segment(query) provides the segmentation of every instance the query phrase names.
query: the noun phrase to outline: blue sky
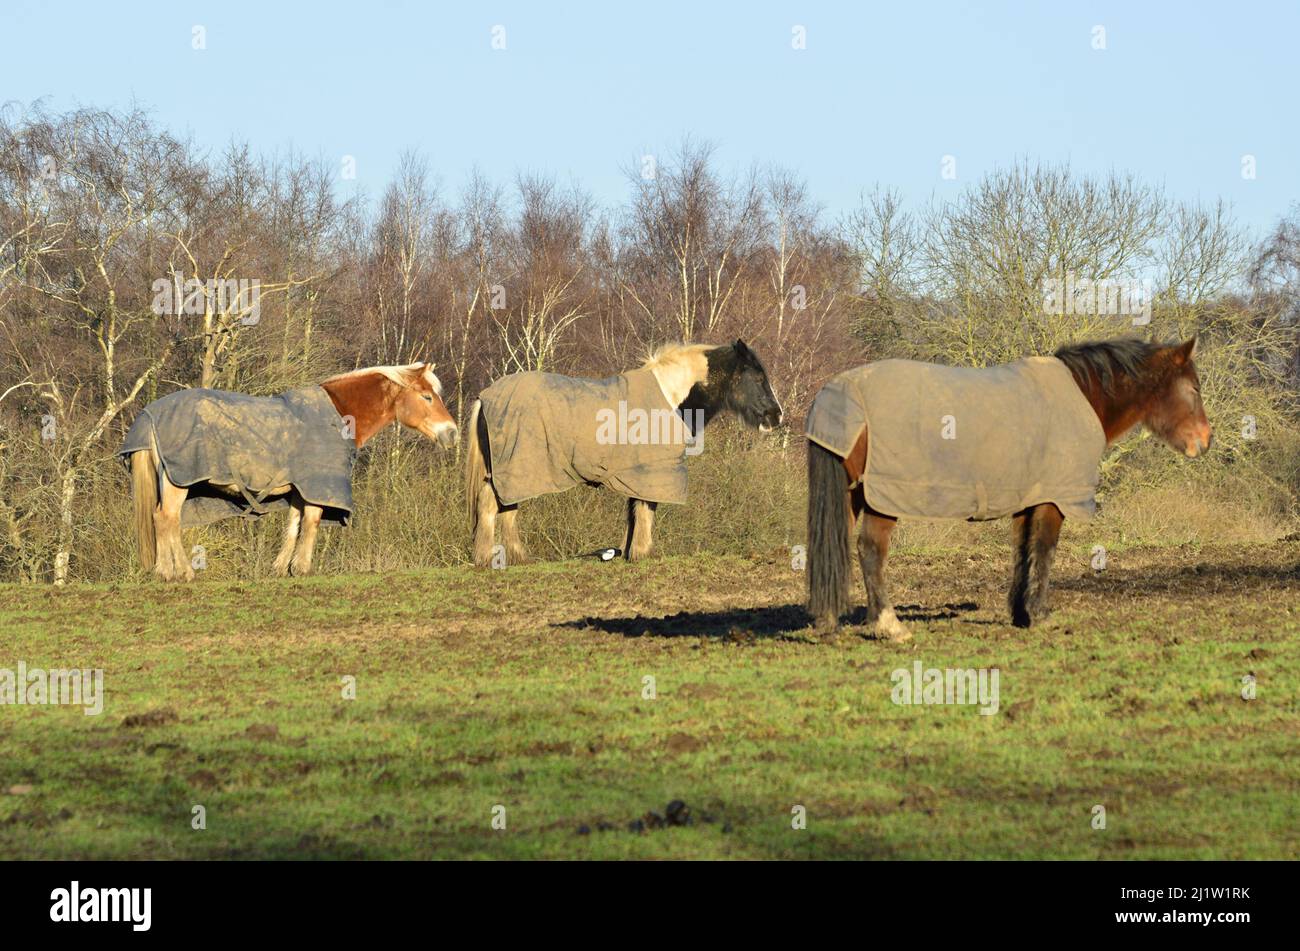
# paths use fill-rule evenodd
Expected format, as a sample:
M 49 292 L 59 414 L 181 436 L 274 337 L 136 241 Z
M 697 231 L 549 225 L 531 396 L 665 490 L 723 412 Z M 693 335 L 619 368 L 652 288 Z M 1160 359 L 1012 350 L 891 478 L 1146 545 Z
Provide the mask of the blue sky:
M 618 203 L 629 193 L 623 170 L 645 153 L 664 154 L 686 135 L 715 142 L 724 169 L 772 162 L 798 170 L 832 218 L 876 182 L 898 188 L 913 206 L 953 193 L 990 168 L 1023 157 L 1068 162 L 1079 172 L 1132 171 L 1183 199 L 1230 199 L 1241 222 L 1265 230 L 1300 197 L 1300 132 L 1294 71 L 1300 30 L 1300 3 L 1268 0 L 1259 4 L 1030 2 L 969 5 L 928 0 L 918 3 L 707 2 L 442 4 L 376 0 L 342 3 L 6 3 L 0 14 L 0 101 L 44 99 L 50 107 L 143 105 L 164 125 L 217 150 L 236 137 L 265 152 L 291 149 L 336 161 L 356 156 L 356 185 L 373 195 L 383 188 L 404 148 L 419 147 L 453 193 L 474 166 L 504 184 L 518 171 L 549 171 L 583 185 L 604 205 Z M 939 176 L 944 155 L 956 156 L 956 181 Z M 1255 156 L 1257 178 L 1242 179 L 1242 156 Z M 792 49 L 794 26 L 806 28 L 806 49 Z M 206 29 L 206 49 L 191 48 L 195 25 Z M 491 48 L 495 25 L 505 27 L 505 50 Z M 1096 26 L 1105 27 L 1105 50 L 1093 49 Z

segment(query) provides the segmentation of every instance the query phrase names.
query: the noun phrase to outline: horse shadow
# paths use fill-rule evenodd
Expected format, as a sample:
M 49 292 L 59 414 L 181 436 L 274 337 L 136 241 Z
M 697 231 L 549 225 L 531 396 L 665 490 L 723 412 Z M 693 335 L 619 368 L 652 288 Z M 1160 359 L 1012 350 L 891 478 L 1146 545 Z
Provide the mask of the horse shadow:
M 1253 589 L 1288 588 L 1300 583 L 1300 559 L 1294 563 L 1256 564 L 1195 564 L 1172 570 L 1136 568 L 1096 572 L 1053 580 L 1053 588 L 1087 594 L 1101 594 L 1120 590 L 1132 594 L 1159 594 L 1194 590 L 1202 593 L 1223 590 L 1246 591 Z
M 812 637 L 813 619 L 802 605 L 791 604 L 710 611 L 687 611 L 661 617 L 640 616 L 607 618 L 589 617 L 558 623 L 553 627 L 583 630 L 596 630 L 629 638 L 652 637 L 708 637 L 730 642 L 747 642 L 759 639 L 790 640 L 806 640 Z M 929 608 L 919 605 L 897 605 L 895 610 L 901 620 L 921 623 L 960 618 L 962 614 L 979 609 L 975 602 L 960 602 Z M 866 606 L 860 606 L 844 617 L 841 623 L 849 628 L 867 626 Z M 967 619 L 972 623 L 994 623 Z
M 979 603 L 971 601 L 944 603 L 935 609 L 918 604 L 903 604 L 895 605 L 895 612 L 900 621 L 926 623 L 947 620 L 964 619 L 967 623 L 992 624 L 997 622 L 970 618 L 962 618 L 962 615 L 979 609 Z M 852 623 L 867 624 L 865 607 L 854 610 L 852 617 L 860 618 Z

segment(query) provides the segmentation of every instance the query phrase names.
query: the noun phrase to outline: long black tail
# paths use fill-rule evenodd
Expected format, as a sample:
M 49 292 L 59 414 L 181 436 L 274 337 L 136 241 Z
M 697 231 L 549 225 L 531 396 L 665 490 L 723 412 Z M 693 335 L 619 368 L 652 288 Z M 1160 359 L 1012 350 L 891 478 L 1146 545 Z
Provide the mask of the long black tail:
M 819 445 L 808 442 L 808 534 L 807 570 L 808 580 L 808 609 L 818 626 L 836 627 L 839 617 L 850 608 L 851 568 L 848 486 L 848 477 L 840 457 Z

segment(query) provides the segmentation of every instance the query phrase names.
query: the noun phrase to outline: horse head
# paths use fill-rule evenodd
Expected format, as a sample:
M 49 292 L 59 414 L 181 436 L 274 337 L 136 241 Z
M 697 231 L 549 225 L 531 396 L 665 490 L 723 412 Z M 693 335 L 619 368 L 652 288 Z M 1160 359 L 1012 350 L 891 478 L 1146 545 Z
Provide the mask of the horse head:
M 783 411 L 772 389 L 766 370 L 758 356 L 739 338 L 731 347 L 722 349 L 729 352 L 727 359 L 730 364 L 725 391 L 725 405 L 746 423 L 762 432 L 772 431 L 782 423 Z
M 717 413 L 726 410 L 733 412 L 747 425 L 763 432 L 771 431 L 783 422 L 783 410 L 772 389 L 766 370 L 758 356 L 739 338 L 734 344 L 704 349 L 704 356 L 707 362 L 707 371 L 698 375 L 704 379 L 695 382 L 681 405 L 683 409 L 702 412 L 706 423 Z
M 1214 435 L 1202 402 L 1199 379 L 1192 358 L 1196 342 L 1194 338 L 1183 343 L 1160 347 L 1151 358 L 1154 386 L 1142 423 L 1156 436 L 1172 448 L 1191 459 L 1209 450 Z
M 458 442 L 459 434 L 458 428 L 442 400 L 442 385 L 433 371 L 435 364 L 426 362 L 413 364 L 402 368 L 406 381 L 396 398 L 394 406 L 396 419 L 403 425 L 417 431 L 436 442 L 444 448 L 451 448 Z
M 1110 445 L 1141 424 L 1170 447 L 1192 459 L 1209 449 L 1213 434 L 1201 400 L 1199 379 L 1192 360 L 1196 339 L 1177 344 L 1159 344 L 1133 337 L 1061 347 L 1055 355 L 1065 363 L 1096 412 Z

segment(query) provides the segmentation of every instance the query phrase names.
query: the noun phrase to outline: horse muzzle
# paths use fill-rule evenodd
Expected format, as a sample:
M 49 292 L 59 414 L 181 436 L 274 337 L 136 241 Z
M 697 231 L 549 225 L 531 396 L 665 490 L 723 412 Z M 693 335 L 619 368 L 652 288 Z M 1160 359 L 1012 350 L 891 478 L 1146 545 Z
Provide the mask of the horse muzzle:
M 1207 453 L 1213 442 L 1213 433 L 1207 429 L 1203 435 L 1199 434 L 1185 441 L 1183 448 L 1184 455 L 1188 458 L 1196 458 Z
M 759 432 L 769 432 L 775 430 L 782 424 L 783 418 L 783 411 L 778 407 L 769 410 L 764 413 L 758 426 Z
M 435 439 L 442 448 L 447 449 L 455 448 L 459 441 L 459 429 L 453 424 L 449 424 L 437 428 L 435 432 Z

